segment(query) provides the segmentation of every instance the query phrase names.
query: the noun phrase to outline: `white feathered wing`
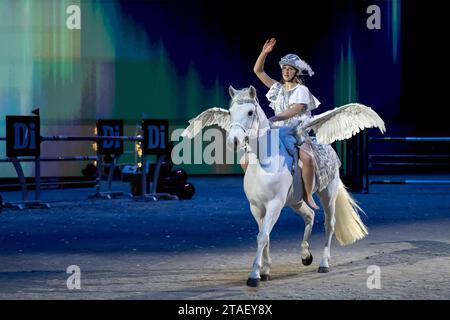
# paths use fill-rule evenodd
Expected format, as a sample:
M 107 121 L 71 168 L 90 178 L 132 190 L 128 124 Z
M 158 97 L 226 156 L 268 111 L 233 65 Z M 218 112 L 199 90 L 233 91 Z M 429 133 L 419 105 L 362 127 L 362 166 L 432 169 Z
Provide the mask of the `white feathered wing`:
M 311 118 L 311 120 L 300 127 L 299 130 L 304 131 L 312 128 L 316 134 L 317 141 L 321 144 L 330 144 L 338 140 L 344 140 L 349 138 L 367 128 L 378 127 L 383 134 L 385 131 L 385 127 L 384 122 L 374 110 L 364 105 L 356 103 L 350 103 L 318 115 Z
M 206 110 L 193 119 L 189 120 L 189 125 L 183 132 L 181 136 L 184 137 L 192 138 L 198 134 L 203 128 L 208 126 L 217 125 L 225 130 L 229 130 L 230 120 L 230 115 L 229 110 L 216 107 Z

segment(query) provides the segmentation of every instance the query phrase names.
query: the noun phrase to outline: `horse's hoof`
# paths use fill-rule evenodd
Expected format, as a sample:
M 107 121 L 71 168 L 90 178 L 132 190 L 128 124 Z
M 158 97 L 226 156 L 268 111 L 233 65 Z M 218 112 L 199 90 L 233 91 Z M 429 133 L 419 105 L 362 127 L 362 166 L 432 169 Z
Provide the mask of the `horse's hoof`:
M 260 276 L 260 281 L 269 281 L 270 279 L 270 275 L 268 274 L 263 274 L 261 275 Z
M 260 283 L 260 279 L 256 279 L 248 278 L 247 282 L 247 286 L 252 287 L 258 287 Z
M 310 256 L 308 258 L 304 259 L 302 259 L 302 261 L 303 265 L 307 266 L 311 264 L 313 260 L 313 256 L 311 253 Z
M 318 269 L 318 273 L 328 273 L 329 271 L 329 267 L 319 267 Z

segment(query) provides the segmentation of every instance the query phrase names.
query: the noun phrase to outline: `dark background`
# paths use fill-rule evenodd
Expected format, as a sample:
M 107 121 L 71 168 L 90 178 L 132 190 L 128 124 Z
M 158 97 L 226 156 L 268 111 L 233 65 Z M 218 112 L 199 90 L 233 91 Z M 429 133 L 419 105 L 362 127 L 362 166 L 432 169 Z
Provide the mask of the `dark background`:
M 387 131 L 384 136 L 450 136 L 450 127 L 446 118 L 447 82 L 449 49 L 444 45 L 447 38 L 447 12 L 441 2 L 408 0 L 372 1 L 319 0 L 264 3 L 255 1 L 223 1 L 165 0 L 161 1 L 111 0 L 19 0 L 12 2 L 0 2 L 0 54 L 0 110 L 3 115 L 26 115 L 39 106 L 43 135 L 91 135 L 97 119 L 124 119 L 126 135 L 136 135 L 136 126 L 143 118 L 168 119 L 171 131 L 186 127 L 188 120 L 210 107 L 226 108 L 229 102 L 228 86 L 241 87 L 256 86 L 261 105 L 269 117 L 273 114 L 265 97 L 267 90 L 253 73 L 253 66 L 267 38 L 277 37 L 277 44 L 266 60 L 265 70 L 273 79 L 279 79 L 281 74 L 278 60 L 287 53 L 295 53 L 310 64 L 315 73 L 313 77 L 304 77 L 307 86 L 321 102 L 321 106 L 312 113 L 317 114 L 350 102 L 358 102 L 371 107 L 384 119 Z M 400 153 L 421 154 L 424 162 L 427 155 L 437 155 L 434 160 L 448 163 L 448 143 L 389 143 L 376 143 L 371 149 L 379 155 Z M 75 144 L 47 143 L 42 151 L 44 156 L 92 155 L 92 147 L 85 143 Z M 47 176 L 78 175 L 82 168 L 79 164 L 57 163 L 51 165 L 43 164 L 42 173 Z M 241 173 L 240 166 L 202 165 L 186 165 L 186 169 L 192 174 Z M 81 7 L 81 30 L 69 30 L 66 26 L 66 7 L 75 3 Z M 380 8 L 381 29 L 369 30 L 366 24 L 372 13 L 366 11 L 371 4 Z M 127 154 L 120 159 L 124 163 L 136 163 L 133 146 L 126 144 Z M 8 164 L 0 165 L 1 176 L 16 176 L 13 168 Z M 336 148 L 341 158 L 346 153 L 345 142 Z M 371 136 L 381 135 L 377 129 L 369 129 L 364 132 Z M 0 119 L 0 136 L 5 132 L 4 121 Z M 25 171 L 32 176 L 32 167 L 25 165 Z
M 446 15 L 443 5 L 437 1 L 397 1 L 399 10 L 398 29 L 399 35 L 397 60 L 392 59 L 392 30 L 395 24 L 392 19 L 392 1 L 313 1 L 275 2 L 271 5 L 259 2 L 237 1 L 192 1 L 121 1 L 122 13 L 130 16 L 146 29 L 150 38 L 160 38 L 166 46 L 171 60 L 179 70 L 185 69 L 190 61 L 194 60 L 204 83 L 212 82 L 216 74 L 235 87 L 253 85 L 257 88 L 263 107 L 270 113 L 264 96 L 267 90 L 253 74 L 252 68 L 265 40 L 274 36 L 278 40 L 275 49 L 266 62 L 266 72 L 275 79 L 279 78 L 278 59 L 288 53 L 296 53 L 309 63 L 316 73 L 314 77 L 305 79 L 311 90 L 320 100 L 325 110 L 336 106 L 335 92 L 336 70 L 342 49 L 346 52 L 350 41 L 358 89 L 357 100 L 374 108 L 383 118 L 391 135 L 444 135 L 449 133 L 445 112 L 449 49 L 444 47 Z M 367 6 L 377 4 L 381 10 L 381 30 L 370 30 L 366 28 Z

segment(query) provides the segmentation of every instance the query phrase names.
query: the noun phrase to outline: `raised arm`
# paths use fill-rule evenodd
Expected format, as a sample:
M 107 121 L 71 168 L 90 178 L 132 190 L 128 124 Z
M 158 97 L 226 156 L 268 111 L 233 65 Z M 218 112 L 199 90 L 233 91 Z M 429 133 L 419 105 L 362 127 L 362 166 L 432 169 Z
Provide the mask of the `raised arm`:
M 276 42 L 276 38 L 272 38 L 268 40 L 267 40 L 264 45 L 262 50 L 256 61 L 254 68 L 254 72 L 256 75 L 262 82 L 265 85 L 269 88 L 276 82 L 275 80 L 271 78 L 265 73 L 264 68 L 264 63 L 267 56 L 272 50 Z

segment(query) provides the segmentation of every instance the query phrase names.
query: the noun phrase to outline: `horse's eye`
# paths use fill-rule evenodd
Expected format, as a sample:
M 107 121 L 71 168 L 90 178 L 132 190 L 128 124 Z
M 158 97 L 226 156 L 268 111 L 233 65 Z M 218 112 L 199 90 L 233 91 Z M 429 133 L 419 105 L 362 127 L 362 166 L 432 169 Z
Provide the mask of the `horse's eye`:
M 248 114 L 248 116 L 252 116 L 253 115 L 253 111 L 249 111 Z

